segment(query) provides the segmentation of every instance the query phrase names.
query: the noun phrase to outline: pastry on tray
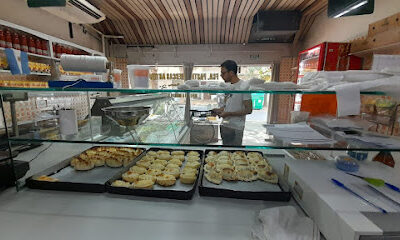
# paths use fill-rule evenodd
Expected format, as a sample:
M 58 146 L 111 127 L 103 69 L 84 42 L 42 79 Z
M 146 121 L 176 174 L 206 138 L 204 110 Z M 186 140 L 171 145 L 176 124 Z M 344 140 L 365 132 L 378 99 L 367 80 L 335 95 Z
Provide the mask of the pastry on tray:
M 140 175 L 138 179 L 139 181 L 142 180 L 151 180 L 153 183 L 154 184 L 156 180 L 156 176 L 145 174 L 141 174 L 143 175 Z
M 185 160 L 185 156 L 183 155 L 172 155 L 171 158 L 171 160 L 178 159 L 176 160 L 184 161 Z
M 174 176 L 176 179 L 179 178 L 180 173 L 180 169 L 179 167 L 177 168 L 168 168 L 164 169 L 163 173 L 165 174 L 169 174 Z
M 137 166 L 142 167 L 148 169 L 146 168 L 150 168 L 148 167 L 153 163 L 149 161 L 141 161 L 141 160 L 137 162 L 136 165 Z
M 234 170 L 230 168 L 225 168 L 224 170 L 223 168 L 221 172 L 223 180 L 232 181 L 236 181 L 237 179 L 236 173 L 235 170 Z
M 166 167 L 163 166 L 165 165 L 154 163 L 150 165 L 149 168 L 150 169 L 158 169 L 162 170 Z
M 146 173 L 148 175 L 157 176 L 162 174 L 163 172 L 162 170 L 158 169 L 148 169 Z
M 153 164 L 160 164 L 164 166 L 166 166 L 168 163 L 168 161 L 166 160 L 157 159 L 153 161 Z
M 174 158 L 172 159 L 167 163 L 172 164 L 174 164 L 180 166 L 178 167 L 182 166 L 182 161 Z
M 199 161 L 200 160 L 199 156 L 188 156 L 187 159 L 187 161 Z
M 162 175 L 158 175 L 156 180 L 157 184 L 162 185 L 160 186 L 165 186 L 165 187 L 174 185 L 176 181 L 175 177 L 173 175 L 167 174 L 160 174 Z
M 115 187 L 123 187 L 130 188 L 132 186 L 131 183 L 120 180 L 115 180 L 117 181 L 114 181 L 111 185 Z
M 189 151 L 187 155 L 188 156 L 200 156 L 199 152 L 195 151 Z
M 238 180 L 244 181 L 248 182 L 257 180 L 258 176 L 257 177 L 257 172 L 253 170 L 243 169 L 244 170 L 240 170 L 236 171 L 236 175 Z
M 133 183 L 133 188 L 138 189 L 152 189 L 154 184 L 155 183 L 151 180 L 140 180 Z
M 94 168 L 94 164 L 93 162 L 89 160 L 85 160 L 77 158 L 79 160 L 74 161 L 75 160 L 71 160 L 75 162 L 73 164 L 74 169 L 80 171 L 85 171 L 90 170 Z
M 147 169 L 143 167 L 138 166 L 134 166 L 129 169 L 129 170 L 136 173 L 141 174 L 143 174 L 147 172 Z
M 184 184 L 193 184 L 196 180 L 197 175 L 193 172 L 187 172 L 180 174 L 180 182 Z
M 191 168 L 198 169 L 200 167 L 200 163 L 199 162 L 191 161 L 193 162 L 188 162 L 185 164 L 185 168 Z
M 260 170 L 257 175 L 259 180 L 260 179 L 263 180 L 263 181 L 275 184 L 277 184 L 279 179 L 276 173 L 270 171 Z
M 35 180 L 40 181 L 56 182 L 59 181 L 58 179 L 44 175 L 34 178 Z
M 122 178 L 124 181 L 132 183 L 138 180 L 139 176 L 139 174 L 131 171 L 127 171 L 129 172 L 125 172 L 122 176 Z
M 172 150 L 171 155 L 185 155 L 184 151 L 173 151 Z
M 221 184 L 223 179 L 222 180 L 222 175 L 221 173 L 214 170 L 213 170 L 206 172 L 204 176 L 205 176 L 208 181 L 215 184 Z
M 115 168 L 122 167 L 123 165 L 123 161 L 117 158 L 108 158 L 107 160 L 106 158 L 106 162 L 105 160 L 107 166 Z

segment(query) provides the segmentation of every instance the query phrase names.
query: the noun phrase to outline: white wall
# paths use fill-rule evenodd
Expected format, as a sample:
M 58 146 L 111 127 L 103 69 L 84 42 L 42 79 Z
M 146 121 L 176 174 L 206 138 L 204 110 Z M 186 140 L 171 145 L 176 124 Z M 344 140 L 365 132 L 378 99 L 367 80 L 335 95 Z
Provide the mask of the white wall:
M 139 64 L 152 65 L 156 63 L 165 65 L 181 64 L 187 62 L 202 65 L 218 65 L 228 59 L 234 60 L 240 64 L 263 64 L 280 62 L 281 57 L 287 56 L 291 56 L 291 44 L 248 44 L 244 45 L 240 44 L 218 44 L 214 45 L 181 45 L 177 46 L 169 45 L 158 45 L 153 48 L 127 48 L 128 64 Z M 125 48 L 122 47 L 121 49 L 112 51 L 115 55 L 123 54 Z
M 359 37 L 366 36 L 368 31 L 368 25 L 379 20 L 400 12 L 400 0 L 375 0 L 375 9 L 373 14 L 365 15 L 344 17 L 335 19 L 327 17 L 327 11 L 322 12 L 319 16 L 317 16 L 310 30 L 303 41 L 302 49 L 306 49 L 324 41 L 339 42 L 346 42 Z
M 36 8 L 28 8 L 26 0 L 0 0 L 0 19 L 19 25 L 44 33 L 67 41 L 75 43 L 79 45 L 99 51 L 101 51 L 101 42 L 88 33 L 84 34 L 81 27 L 75 24 L 73 26 L 73 31 L 74 37 L 72 40 L 69 36 L 68 22 L 43 10 Z

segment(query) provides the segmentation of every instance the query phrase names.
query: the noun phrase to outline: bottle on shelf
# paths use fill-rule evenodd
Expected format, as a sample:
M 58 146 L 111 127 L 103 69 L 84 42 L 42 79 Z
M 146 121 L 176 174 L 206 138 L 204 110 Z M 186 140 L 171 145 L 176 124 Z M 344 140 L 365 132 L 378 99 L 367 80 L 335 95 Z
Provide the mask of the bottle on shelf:
M 35 43 L 36 49 L 36 54 L 43 55 L 42 48 L 41 40 L 37 38 Z
M 6 46 L 4 47 L 8 48 L 12 48 L 12 39 L 11 32 L 8 30 L 6 30 L 5 39 L 5 44 Z
M 48 56 L 48 52 L 47 41 L 45 40 L 40 41 L 43 43 L 41 44 L 42 50 L 42 54 L 46 56 Z
M 21 38 L 21 50 L 25 52 L 28 52 L 28 44 L 26 35 L 22 35 Z
M 5 37 L 4 32 L 1 28 L 0 30 L 0 47 L 5 48 L 6 46 L 5 41 Z
M 18 34 L 15 32 L 13 35 L 12 41 L 12 45 L 14 49 L 19 50 L 21 50 L 20 42 Z
M 36 47 L 34 38 L 31 36 L 30 35 L 28 45 L 28 49 L 30 53 L 36 53 Z

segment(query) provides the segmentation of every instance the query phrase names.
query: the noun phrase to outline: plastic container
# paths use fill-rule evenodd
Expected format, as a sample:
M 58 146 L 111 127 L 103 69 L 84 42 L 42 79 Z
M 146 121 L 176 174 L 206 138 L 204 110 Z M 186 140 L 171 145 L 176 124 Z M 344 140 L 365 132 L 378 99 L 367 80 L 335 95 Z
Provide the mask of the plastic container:
M 130 85 L 130 88 L 145 89 L 149 88 L 149 67 L 140 65 L 127 65 L 128 73 L 128 77 Z
M 358 171 L 359 167 L 358 163 L 352 158 L 348 156 L 346 156 L 340 155 L 342 156 L 337 156 L 335 159 L 336 163 L 335 164 L 337 168 L 343 171 L 350 172 L 354 172 Z
M 121 80 L 122 70 L 118 69 L 114 69 L 113 71 L 114 83 L 114 88 L 120 89 L 121 87 L 122 89 L 122 84 Z
M 368 156 L 368 152 L 358 151 L 348 150 L 347 153 L 349 156 L 360 161 L 362 161 L 366 160 Z
M 293 123 L 304 122 L 308 120 L 310 113 L 311 112 L 301 111 L 291 111 L 291 120 L 290 118 L 291 123 Z

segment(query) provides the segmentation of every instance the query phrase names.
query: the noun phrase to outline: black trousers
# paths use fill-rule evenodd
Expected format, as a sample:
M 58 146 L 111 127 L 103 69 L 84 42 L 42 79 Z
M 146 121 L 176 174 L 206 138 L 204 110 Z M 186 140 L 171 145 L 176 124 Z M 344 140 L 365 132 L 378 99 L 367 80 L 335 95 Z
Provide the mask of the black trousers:
M 224 145 L 229 145 L 238 146 L 242 145 L 243 133 L 245 131 L 226 127 L 221 125 L 220 128 L 220 133 L 222 138 L 223 144 Z

